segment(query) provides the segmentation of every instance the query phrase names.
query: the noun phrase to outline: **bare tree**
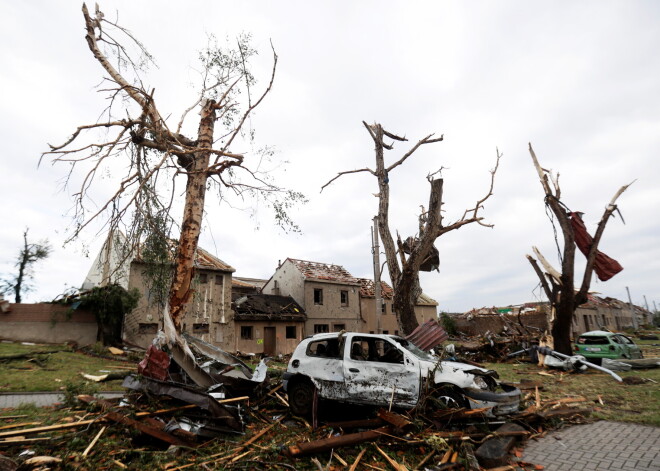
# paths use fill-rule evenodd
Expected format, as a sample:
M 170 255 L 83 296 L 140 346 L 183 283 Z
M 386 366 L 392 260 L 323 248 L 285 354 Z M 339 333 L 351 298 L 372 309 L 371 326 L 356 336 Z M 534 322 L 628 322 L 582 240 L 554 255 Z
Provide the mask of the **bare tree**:
M 192 296 L 191 282 L 194 276 L 194 261 L 203 220 L 205 202 L 208 188 L 217 188 L 220 198 L 225 198 L 228 189 L 239 197 L 262 196 L 273 205 L 279 224 L 290 223 L 285 210 L 289 201 L 304 198 L 298 193 L 286 192 L 272 183 L 262 169 L 267 152 L 248 166 L 242 153 L 235 153 L 230 150 L 237 142 L 251 142 L 253 131 L 249 126 L 249 118 L 272 88 L 278 57 L 273 48 L 273 64 L 270 80 L 260 94 L 254 95 L 255 80 L 248 67 L 249 59 L 257 53 L 250 46 L 249 35 L 238 38 L 235 48 L 223 49 L 212 43 L 201 54 L 200 89 L 194 101 L 174 124 L 157 107 L 155 88 L 145 86 L 141 74 L 152 59 L 144 47 L 126 29 L 107 19 L 97 6 L 94 16 L 82 5 L 87 44 L 93 56 L 107 74 L 101 91 L 107 93 L 109 105 L 98 122 L 79 126 L 67 141 L 44 152 L 55 162 L 68 163 L 71 167 L 67 183 L 71 186 L 73 171 L 80 166 L 84 167 L 82 182 L 74 194 L 74 227 L 70 240 L 78 236 L 91 221 L 104 216 L 108 230 L 123 230 L 135 248 L 145 237 L 163 228 L 163 218 L 169 222 L 170 231 L 175 223 L 169 215 L 179 192 L 175 183 L 185 179 L 183 214 L 178 224 L 179 236 L 175 257 L 175 267 L 169 294 L 169 312 L 176 329 L 180 331 L 185 307 Z M 90 189 L 103 172 L 127 169 L 114 191 L 99 205 L 92 207 Z M 199 111 L 196 137 L 187 137 L 182 131 L 186 119 L 194 109 Z M 105 133 L 100 143 L 85 135 L 92 130 L 101 130 Z
M 28 242 L 28 229 L 25 229 L 23 235 L 24 243 L 23 247 L 20 251 L 15 264 L 17 271 L 16 275 L 13 275 L 0 281 L 0 291 L 14 294 L 15 303 L 22 303 L 22 294 L 31 290 L 30 283 L 34 275 L 34 264 L 39 261 L 47 258 L 50 254 L 52 250 L 47 240 L 44 240 L 37 243 L 32 243 Z
M 362 121 L 374 142 L 375 146 L 376 170 L 366 168 L 341 172 L 322 187 L 323 189 L 342 175 L 367 171 L 377 178 L 379 191 L 377 195 L 379 199 L 378 220 L 379 232 L 385 252 L 390 278 L 394 288 L 393 309 L 396 314 L 400 330 L 406 335 L 412 332 L 418 325 L 414 310 L 415 305 L 422 292 L 419 279 L 419 271 L 434 249 L 434 243 L 437 238 L 446 233 L 458 229 L 467 224 L 476 223 L 488 227 L 493 226 L 482 222 L 483 218 L 479 213 L 484 203 L 493 193 L 494 180 L 501 156 L 498 150 L 495 168 L 491 172 L 490 186 L 486 195 L 475 203 L 474 207 L 465 210 L 461 218 L 454 222 L 445 225 L 441 211 L 442 206 L 443 178 L 435 178 L 439 171 L 428 175 L 427 179 L 431 187 L 428 206 L 428 210 L 422 209 L 419 219 L 419 233 L 403 242 L 398 232 L 396 244 L 391 232 L 389 218 L 389 174 L 408 159 L 421 146 L 442 141 L 444 137 L 434 138 L 432 133 L 420 140 L 398 160 L 388 166 L 385 165 L 384 150 L 392 150 L 394 145 L 385 143 L 385 137 L 401 143 L 408 140 L 387 131 L 379 124 L 370 125 Z
M 554 350 L 569 356 L 572 351 L 570 339 L 571 325 L 576 308 L 588 301 L 588 294 L 594 270 L 601 281 L 606 281 L 623 269 L 618 263 L 597 249 L 609 219 L 617 209 L 616 202 L 619 197 L 631 184 L 624 185 L 615 194 L 607 206 L 597 227 L 595 235 L 591 238 L 586 231 L 579 212 L 573 212 L 561 201 L 561 189 L 559 183 L 559 174 L 555 175 L 541 166 L 530 143 L 529 151 L 545 194 L 545 204 L 551 210 L 559 224 L 563 237 L 563 250 L 560 254 L 561 272 L 552 266 L 536 247 L 532 247 L 539 261 L 530 255 L 526 255 L 539 279 L 543 290 L 551 305 L 550 321 L 552 338 L 548 340 L 554 344 Z M 575 252 L 576 244 L 586 257 L 586 266 L 579 289 L 575 290 Z

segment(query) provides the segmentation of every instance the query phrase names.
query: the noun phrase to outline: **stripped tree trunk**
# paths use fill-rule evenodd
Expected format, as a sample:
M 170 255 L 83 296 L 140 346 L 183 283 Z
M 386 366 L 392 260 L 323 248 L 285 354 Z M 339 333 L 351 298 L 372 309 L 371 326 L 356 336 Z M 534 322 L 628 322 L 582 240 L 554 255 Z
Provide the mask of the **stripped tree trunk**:
M 170 315 L 177 331 L 181 331 L 182 319 L 185 313 L 185 309 L 193 293 L 191 286 L 194 275 L 194 265 L 199 238 L 201 230 L 207 183 L 207 171 L 210 161 L 210 151 L 202 150 L 194 153 L 194 158 L 188 169 L 185 202 L 179 242 L 176 255 L 175 272 L 170 292 Z M 213 143 L 213 135 L 216 116 L 215 111 L 216 102 L 209 99 L 202 108 L 198 134 L 198 147 L 202 149 L 210 149 Z
M 555 316 L 550 327 L 555 350 L 566 355 L 572 355 L 572 345 L 571 338 L 572 324 L 577 307 L 587 302 L 589 289 L 599 243 L 608 220 L 617 208 L 615 203 L 619 196 L 627 189 L 629 185 L 625 185 L 618 190 L 606 208 L 599 223 L 588 255 L 580 289 L 575 291 L 575 237 L 570 218 L 570 213 L 566 206 L 561 202 L 561 191 L 558 178 L 552 178 L 551 174 L 541 166 L 530 143 L 529 148 L 530 154 L 544 191 L 546 204 L 551 210 L 559 223 L 563 237 L 561 274 L 549 264 L 536 248 L 534 249 L 546 272 L 542 271 L 537 262 L 531 255 L 526 255 L 539 279 L 542 287 L 551 305 L 551 312 L 555 311 Z

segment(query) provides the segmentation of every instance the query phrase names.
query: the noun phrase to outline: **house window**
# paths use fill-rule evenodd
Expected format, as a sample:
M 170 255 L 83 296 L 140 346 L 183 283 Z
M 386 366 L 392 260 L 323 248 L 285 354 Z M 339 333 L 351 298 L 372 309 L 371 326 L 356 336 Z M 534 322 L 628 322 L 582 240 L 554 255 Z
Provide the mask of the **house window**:
M 345 330 L 345 324 L 334 324 L 333 327 L 333 331 L 335 332 L 339 332 L 343 330 Z
M 397 335 L 399 335 L 399 331 L 397 330 L 395 330 L 395 335 L 399 336 Z
M 347 307 L 349 304 L 349 294 L 347 290 L 341 290 L 340 293 L 341 306 L 343 307 Z
M 381 308 L 381 312 L 384 314 L 388 313 L 387 312 L 386 306 L 385 302 L 382 302 Z
M 315 334 L 322 333 L 328 333 L 329 331 L 329 325 L 327 324 L 315 324 L 314 327 L 314 332 Z
M 138 334 L 157 334 L 158 328 L 158 324 L 156 323 L 139 323 L 138 326 Z
M 295 339 L 296 337 L 296 326 L 286 326 L 286 338 L 289 339 Z
M 209 324 L 205 323 L 196 323 L 198 324 L 193 324 L 193 333 L 196 334 L 208 334 L 209 332 Z
M 314 290 L 314 304 L 317 305 L 323 305 L 323 290 L 318 288 L 317 288 L 315 289 Z
M 389 330 L 383 330 L 383 334 L 388 335 L 389 334 Z
M 198 276 L 198 279 L 200 284 L 204 284 L 208 282 L 208 274 L 204 273 L 200 273 Z
M 223 275 L 216 275 L 215 278 L 215 285 L 223 285 L 224 281 L 224 279 Z
M 241 326 L 241 339 L 245 340 L 249 340 L 253 339 L 253 327 L 251 326 Z

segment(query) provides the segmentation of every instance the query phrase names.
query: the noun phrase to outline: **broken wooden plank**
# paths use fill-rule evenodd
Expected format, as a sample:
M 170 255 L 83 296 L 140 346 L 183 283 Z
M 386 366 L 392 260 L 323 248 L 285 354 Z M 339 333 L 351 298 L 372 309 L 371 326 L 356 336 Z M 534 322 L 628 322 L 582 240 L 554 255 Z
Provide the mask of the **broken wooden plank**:
M 356 471 L 357 467 L 366 451 L 366 448 L 363 448 L 358 455 L 353 463 L 349 469 L 349 471 Z
M 82 455 L 82 457 L 86 457 L 97 442 L 106 429 L 106 426 L 103 426 L 96 436 L 94 438 L 92 441 L 84 451 Z
M 289 447 L 286 451 L 289 456 L 298 456 L 317 453 L 333 449 L 377 440 L 381 437 L 382 433 L 392 433 L 392 427 L 388 425 L 377 429 L 318 440 L 310 442 L 300 443 Z
M 36 434 L 49 431 L 54 431 L 67 429 L 72 428 L 80 427 L 86 425 L 96 422 L 99 419 L 93 419 L 91 420 L 87 420 L 71 423 L 59 424 L 48 426 L 31 428 L 29 429 L 23 429 L 13 430 L 5 432 L 0 432 L 0 438 L 5 438 L 19 436 Z
M 400 471 L 409 471 L 407 467 L 402 464 L 399 463 L 393 459 L 386 453 L 377 445 L 374 444 L 374 445 L 376 449 L 388 462 L 395 470 Z

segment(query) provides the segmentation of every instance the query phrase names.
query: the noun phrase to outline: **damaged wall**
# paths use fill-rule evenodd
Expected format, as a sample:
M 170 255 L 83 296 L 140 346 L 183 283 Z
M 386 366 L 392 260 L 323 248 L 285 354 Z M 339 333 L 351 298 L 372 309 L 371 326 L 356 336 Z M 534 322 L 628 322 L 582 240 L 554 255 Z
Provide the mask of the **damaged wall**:
M 231 309 L 231 272 L 200 268 L 196 270 L 197 278 L 192 284 L 195 291 L 192 300 L 186 312 L 183 323 L 183 330 L 198 338 L 222 348 L 229 349 L 233 348 L 235 341 L 234 328 L 231 321 L 233 313 Z M 157 332 L 163 325 L 161 312 L 145 282 L 144 272 L 144 265 L 134 261 L 131 265 L 129 280 L 129 288 L 137 288 L 142 295 L 136 308 L 125 318 L 123 336 L 127 342 L 144 347 L 150 345 Z
M 35 304 L 10 304 L 10 311 L 0 313 L 0 338 L 13 341 L 43 343 L 56 343 L 75 342 L 80 345 L 90 345 L 96 343 L 97 333 L 97 326 L 95 317 L 91 312 L 76 310 L 68 317 L 70 307 L 46 303 L 39 303 Z
M 269 356 L 289 354 L 293 352 L 304 336 L 304 322 L 298 321 L 281 321 L 277 322 L 259 321 L 235 321 L 235 346 L 234 350 L 243 353 L 265 354 Z
M 511 323 L 519 327 L 518 314 L 483 314 L 467 313 L 452 317 L 456 322 L 457 330 L 469 336 L 476 336 L 481 335 L 489 331 L 493 333 L 498 334 L 505 332 L 505 325 L 511 330 Z M 546 314 L 542 311 L 536 311 L 521 314 L 521 318 L 524 326 L 535 328 L 534 333 L 539 331 L 536 329 L 547 330 L 547 325 Z

